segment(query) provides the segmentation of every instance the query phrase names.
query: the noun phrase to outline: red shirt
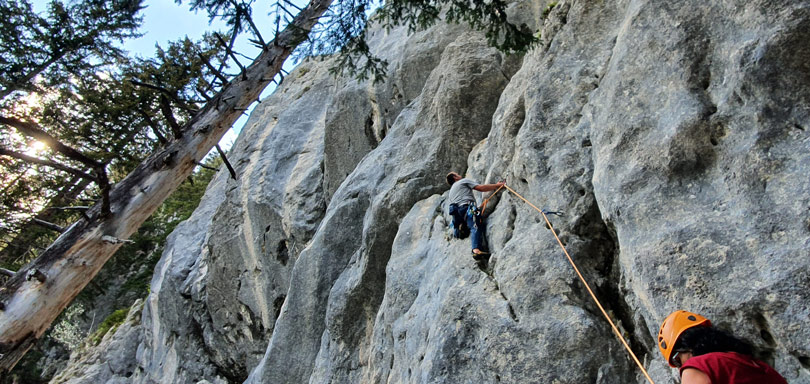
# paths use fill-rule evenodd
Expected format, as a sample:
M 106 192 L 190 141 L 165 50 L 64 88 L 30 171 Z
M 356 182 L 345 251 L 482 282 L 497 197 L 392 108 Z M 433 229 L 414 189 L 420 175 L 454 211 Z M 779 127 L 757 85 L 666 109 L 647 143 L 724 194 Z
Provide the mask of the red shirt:
M 745 355 L 733 352 L 714 352 L 692 357 L 687 360 L 680 369 L 681 374 L 684 369 L 691 368 L 697 369 L 708 375 L 712 384 L 787 384 L 787 381 L 777 372 L 765 363 Z

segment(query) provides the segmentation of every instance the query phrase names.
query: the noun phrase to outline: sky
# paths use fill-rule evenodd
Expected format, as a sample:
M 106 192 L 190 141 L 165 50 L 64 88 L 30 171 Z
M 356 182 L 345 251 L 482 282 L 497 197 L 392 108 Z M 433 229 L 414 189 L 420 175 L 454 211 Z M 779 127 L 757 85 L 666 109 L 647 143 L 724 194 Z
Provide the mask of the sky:
M 189 4 L 178 4 L 173 0 L 146 0 L 147 7 L 142 11 L 143 19 L 141 30 L 144 34 L 141 38 L 128 40 L 122 46 L 129 51 L 142 56 L 152 56 L 155 50 L 155 44 L 158 43 L 165 47 L 169 41 L 175 41 L 187 36 L 193 40 L 198 40 L 208 29 L 223 29 L 225 24 L 215 22 L 213 26 L 209 26 L 207 15 L 199 12 L 195 13 L 189 10 Z

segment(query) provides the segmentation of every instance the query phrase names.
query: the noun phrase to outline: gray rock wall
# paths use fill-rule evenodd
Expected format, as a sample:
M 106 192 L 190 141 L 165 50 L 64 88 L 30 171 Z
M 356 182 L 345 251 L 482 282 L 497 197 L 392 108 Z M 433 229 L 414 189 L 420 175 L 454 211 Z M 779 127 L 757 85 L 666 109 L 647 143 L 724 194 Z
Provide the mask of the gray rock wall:
M 114 331 L 108 331 L 96 347 L 85 346 L 87 351 L 74 353 L 71 357 L 71 364 L 52 378 L 51 383 L 68 384 L 93 383 L 128 383 L 138 368 L 133 353 L 142 341 L 142 333 L 140 329 L 143 305 L 143 300 L 136 300 L 122 324 L 118 325 Z
M 194 216 L 175 231 L 156 270 L 140 327 L 129 327 L 142 341 L 131 359 L 138 365 L 128 382 L 371 383 L 645 383 L 569 265 L 542 217 L 513 194 L 502 192 L 488 204 L 488 239 L 494 253 L 483 270 L 469 256 L 469 241 L 449 238 L 444 175 L 452 169 L 486 183 L 501 179 L 537 206 L 565 213 L 550 217 L 556 232 L 657 383 L 675 383 L 678 375 L 661 359 L 653 338 L 667 313 L 680 308 L 701 312 L 716 324 L 752 341 L 790 383 L 810 383 L 810 277 L 810 154 L 810 1 L 560 1 L 543 20 L 544 2 L 514 3 L 511 17 L 541 31 L 542 44 L 523 56 L 506 56 L 487 46 L 482 37 L 459 26 L 440 25 L 412 35 L 401 29 L 372 32 L 373 48 L 391 63 L 387 80 L 377 85 L 330 77 L 328 60 L 303 64 L 254 112 L 233 149 L 239 180 L 219 174 Z

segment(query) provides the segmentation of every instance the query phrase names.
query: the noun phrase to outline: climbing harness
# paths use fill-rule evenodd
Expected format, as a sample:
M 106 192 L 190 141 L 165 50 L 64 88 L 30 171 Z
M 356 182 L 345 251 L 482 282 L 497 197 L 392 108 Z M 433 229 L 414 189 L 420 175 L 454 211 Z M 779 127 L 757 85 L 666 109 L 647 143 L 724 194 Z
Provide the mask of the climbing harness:
M 589 293 L 591 297 L 598 307 L 616 335 L 622 343 L 627 351 L 638 366 L 648 381 L 653 384 L 654 382 L 625 339 L 618 328 L 614 323 L 579 270 L 554 229 L 547 215 L 552 214 L 563 216 L 561 212 L 550 211 L 538 208 L 506 184 L 504 184 L 484 201 L 484 207 L 486 206 L 486 202 L 494 196 L 499 191 L 504 188 L 526 203 L 541 214 L 545 220 L 548 227 L 551 231 L 577 275 Z
M 477 207 L 475 203 L 472 203 L 468 205 L 467 215 L 470 216 L 474 217 L 473 223 L 475 228 L 478 228 L 478 219 L 482 212 L 479 212 Z

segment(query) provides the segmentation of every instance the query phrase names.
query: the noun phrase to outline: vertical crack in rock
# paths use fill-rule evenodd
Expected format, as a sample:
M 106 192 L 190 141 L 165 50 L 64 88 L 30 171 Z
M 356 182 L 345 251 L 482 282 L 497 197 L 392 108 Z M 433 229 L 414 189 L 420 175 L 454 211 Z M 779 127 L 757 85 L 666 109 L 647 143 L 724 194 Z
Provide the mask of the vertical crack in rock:
M 289 260 L 289 251 L 285 240 L 280 240 L 277 247 L 276 254 L 276 259 L 283 265 L 281 266 L 286 266 Z
M 226 378 L 230 382 L 242 382 L 247 378 L 247 374 L 244 365 L 230 359 L 228 359 L 231 364 L 221 364 L 217 363 L 213 364 L 216 375 Z M 196 340 L 204 341 L 206 338 L 205 332 L 199 321 L 195 319 L 190 322 L 190 326 L 189 330 Z M 201 342 L 202 349 L 204 350 L 206 356 L 220 356 L 228 352 L 216 350 L 208 343 Z M 205 320 L 207 324 L 211 324 L 212 320 L 209 317 Z M 200 316 L 208 316 L 208 312 L 203 312 Z
M 491 272 L 492 271 L 485 271 L 493 283 L 494 283 L 495 289 L 507 304 L 509 315 L 512 320 L 519 323 L 519 319 L 511 303 L 500 288 L 497 280 Z
M 567 24 L 571 5 L 567 2 L 563 2 L 562 4 L 558 4 L 553 7 L 548 15 L 545 19 L 541 35 L 541 41 L 544 51 L 548 51 L 552 44 L 554 39 L 559 31 Z
M 371 111 L 367 117 L 364 124 L 364 133 L 368 141 L 368 143 L 372 150 L 376 148 L 379 144 L 375 136 L 374 127 L 375 118 L 374 120 L 374 110 Z
M 517 216 L 517 210 L 515 204 L 509 204 L 509 213 L 507 217 L 507 222 L 504 228 L 504 238 L 501 242 L 505 244 L 509 242 L 512 238 L 514 236 L 515 224 Z
M 274 311 L 274 321 L 277 320 L 280 315 L 281 311 L 281 310 L 286 299 L 286 295 L 280 295 L 275 299 L 273 303 Z
M 648 327 L 644 323 L 643 317 L 634 315 L 633 309 L 627 301 L 621 283 L 621 270 L 619 262 L 620 248 L 615 231 L 610 222 L 603 221 L 601 211 L 594 199 L 587 212 L 572 228 L 572 232 L 586 240 L 589 244 L 589 250 L 585 253 L 591 255 L 596 264 L 588 263 L 582 272 L 594 286 L 595 293 L 616 324 L 623 332 L 623 336 L 627 341 L 633 351 L 642 362 L 656 343 L 647 332 Z M 592 308 L 593 314 L 605 322 L 604 316 L 595 309 L 595 305 L 589 300 L 588 306 Z M 579 281 L 575 281 L 572 285 L 577 287 L 577 294 L 587 295 Z M 617 339 L 611 330 L 610 338 Z M 588 271 L 588 266 L 594 269 Z M 587 275 L 594 276 L 589 279 Z
M 644 320 L 643 316 L 634 314 L 634 310 L 626 300 L 625 291 L 621 283 L 621 273 L 619 261 L 620 247 L 614 229 L 607 223 L 602 222 L 605 226 L 605 230 L 611 240 L 610 243 L 614 250 L 609 261 L 609 272 L 606 274 L 607 278 L 605 287 L 601 289 L 604 292 L 603 297 L 607 298 L 609 306 L 620 322 L 620 326 L 626 331 L 624 336 L 628 338 L 628 342 L 636 356 L 642 361 L 646 361 L 646 356 L 655 350 L 655 341 L 647 331 L 649 329 Z
M 759 357 L 764 361 L 768 362 L 773 366 L 773 356 L 777 346 L 776 340 L 774 338 L 768 321 L 762 313 L 756 313 L 754 316 L 754 322 L 758 329 L 760 338 L 765 344 L 764 348 L 760 343 L 756 343 L 758 347 Z

